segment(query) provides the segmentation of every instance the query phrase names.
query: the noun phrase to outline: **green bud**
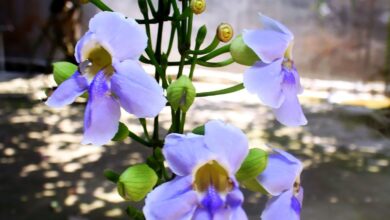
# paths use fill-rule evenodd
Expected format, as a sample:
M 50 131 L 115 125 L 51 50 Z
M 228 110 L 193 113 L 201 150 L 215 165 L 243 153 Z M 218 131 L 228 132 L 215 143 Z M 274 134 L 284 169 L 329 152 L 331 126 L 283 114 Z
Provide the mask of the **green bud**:
M 169 86 L 167 90 L 167 98 L 173 109 L 176 111 L 180 108 L 183 112 L 187 112 L 187 111 L 195 100 L 196 92 L 195 88 L 192 83 L 190 79 L 186 76 L 182 75 L 182 76 L 171 84 Z
M 192 132 L 192 133 L 200 135 L 204 135 L 205 133 L 205 127 L 206 126 L 203 125 L 199 126 L 193 129 Z
M 129 131 L 126 125 L 121 122 L 119 122 L 119 124 L 117 132 L 113 138 L 112 137 L 112 141 L 122 141 L 128 137 L 129 133 Z
M 236 62 L 243 65 L 251 66 L 256 62 L 260 60 L 260 59 L 254 51 L 245 44 L 243 40 L 242 35 L 240 35 L 235 38 L 231 44 L 230 48 L 230 52 L 233 59 Z
M 197 45 L 201 45 L 203 43 L 207 33 L 207 29 L 205 25 L 204 25 L 200 27 L 198 31 L 196 39 L 196 43 Z
M 237 172 L 236 175 L 237 180 L 239 181 L 248 180 L 246 179 L 256 178 L 265 168 L 267 164 L 268 160 L 268 154 L 266 151 L 256 148 L 252 148 L 245 159 L 240 168 Z
M 260 193 L 265 195 L 269 194 L 258 181 L 256 178 L 249 178 L 251 179 L 247 179 L 240 182 L 240 186 L 247 189 L 252 191 L 255 192 L 260 192 Z
M 118 192 L 125 200 L 134 201 L 139 201 L 143 199 L 153 188 L 156 185 L 158 178 L 156 174 L 153 169 L 151 169 L 148 165 L 144 164 L 139 164 L 132 166 L 127 169 L 120 175 L 119 180 L 117 184 L 117 188 Z
M 53 66 L 53 73 L 55 82 L 59 85 L 64 81 L 70 77 L 75 73 L 78 68 L 77 66 L 69 62 L 63 61 L 59 61 L 61 62 L 56 62 L 52 64 Z

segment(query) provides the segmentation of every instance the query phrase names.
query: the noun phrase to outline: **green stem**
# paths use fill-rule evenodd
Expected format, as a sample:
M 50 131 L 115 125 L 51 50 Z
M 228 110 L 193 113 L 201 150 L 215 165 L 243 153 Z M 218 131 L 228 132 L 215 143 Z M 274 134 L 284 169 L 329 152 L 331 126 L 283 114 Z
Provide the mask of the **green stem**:
M 147 2 L 151 11 L 151 12 L 154 18 L 155 16 L 156 18 L 157 13 L 155 9 L 152 1 L 151 0 L 147 0 Z
M 174 130 L 176 133 L 180 133 L 181 120 L 180 122 L 181 110 L 179 109 L 177 109 L 176 113 L 175 111 L 175 116 L 174 121 L 175 119 L 175 125 Z
M 181 58 L 179 65 L 179 70 L 177 75 L 177 79 L 182 75 L 185 63 L 185 55 L 187 54 L 183 54 L 182 53 Z
M 182 111 L 180 124 L 179 133 L 183 133 L 184 131 L 184 127 L 186 118 L 186 114 L 187 113 L 183 112 Z
M 231 93 L 244 89 L 244 87 L 243 83 L 241 83 L 234 86 L 219 90 L 212 91 L 206 92 L 197 93 L 196 96 L 197 97 L 202 97 L 213 96 L 225 94 Z
M 147 47 L 145 51 L 149 57 L 150 61 L 150 63 L 154 65 L 156 69 L 157 75 L 161 76 L 162 81 L 164 89 L 165 88 L 167 88 L 168 84 L 167 80 L 165 76 L 165 72 L 161 67 L 154 54 L 153 50 L 149 47 Z M 145 61 L 145 63 L 149 63 L 141 57 L 140 61 Z
M 234 62 L 233 58 L 229 58 L 229 59 L 219 62 L 206 62 L 199 59 L 195 62 L 198 64 L 202 66 L 209 67 L 221 67 L 229 65 L 233 63 L 234 63 Z
M 145 26 L 146 32 L 148 39 L 147 38 L 147 43 L 150 48 L 152 48 L 151 34 L 150 27 L 149 16 L 147 11 L 140 10 L 143 15 L 145 22 Z M 153 7 L 152 3 L 151 5 L 150 3 L 149 6 L 150 8 Z M 139 7 L 142 7 L 140 4 Z M 149 1 L 147 2 L 149 3 Z
M 217 36 L 215 36 L 211 44 L 205 48 L 201 50 L 197 50 L 191 51 L 190 49 L 189 53 L 194 54 L 199 54 L 197 55 L 209 53 L 210 52 L 216 48 L 219 44 L 220 42 Z
M 176 27 L 173 23 L 172 21 L 170 36 L 168 47 L 166 54 L 167 54 L 167 57 L 169 57 L 169 55 L 171 52 L 171 51 L 173 44 L 175 34 L 176 28 Z
M 140 137 L 136 135 L 136 134 L 129 130 L 129 132 L 128 136 L 132 139 L 146 146 L 151 147 L 152 145 L 152 144 L 146 141 Z
M 103 11 L 110 11 L 112 12 L 113 10 L 100 0 L 90 0 L 89 2 L 93 4 L 97 7 Z
M 199 58 L 200 60 L 205 61 L 209 60 L 222 54 L 230 52 L 230 44 L 226 44 L 228 45 L 225 45 L 215 50 L 204 56 Z
M 144 134 L 146 138 L 149 142 L 151 141 L 147 128 L 147 126 L 145 118 L 140 118 L 139 121 L 143 129 Z

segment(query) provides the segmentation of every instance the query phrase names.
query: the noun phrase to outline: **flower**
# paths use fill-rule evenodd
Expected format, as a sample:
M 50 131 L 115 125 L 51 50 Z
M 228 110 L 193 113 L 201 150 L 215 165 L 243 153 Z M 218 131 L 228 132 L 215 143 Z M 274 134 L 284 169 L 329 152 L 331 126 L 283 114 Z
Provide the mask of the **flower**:
M 176 177 L 172 180 L 157 187 L 148 195 L 145 201 L 145 205 L 143 209 L 146 219 L 150 220 L 159 219 L 157 220 L 188 219 L 200 220 L 215 219 L 248 219 L 241 206 L 243 199 L 243 195 L 238 186 L 238 183 L 235 178 L 235 174 L 248 153 L 248 142 L 244 134 L 238 129 L 234 127 L 223 123 L 219 121 L 210 121 L 205 126 L 205 134 L 204 136 L 191 133 L 186 135 L 176 134 L 171 134 L 166 137 L 163 152 L 168 165 Z
M 299 220 L 303 197 L 303 189 L 299 183 L 300 174 L 302 171 L 302 164 L 300 161 L 290 154 L 281 150 L 273 149 L 274 153 L 269 155 L 268 163 L 266 168 L 257 178 L 263 187 L 270 195 L 274 196 L 268 201 L 264 210 L 261 216 L 261 220 L 277 220 L 282 219 L 295 220 Z
M 257 62 L 251 67 L 244 72 L 244 87 L 250 92 L 256 94 L 265 105 L 270 106 L 273 110 L 277 120 L 283 124 L 289 126 L 296 126 L 305 125 L 307 121 L 304 115 L 297 96 L 303 91 L 300 83 L 300 79 L 291 55 L 294 36 L 283 24 L 264 15 L 259 15 L 263 24 L 263 29 L 257 30 L 247 30 L 243 32 L 243 40 L 246 45 L 254 51 L 261 60 Z
M 62 83 L 47 100 L 46 104 L 52 107 L 62 107 L 73 102 L 79 96 L 88 91 L 89 95 L 84 118 L 84 137 L 82 143 L 86 144 L 90 143 L 100 145 L 107 143 L 114 136 L 118 129 L 121 105 L 128 112 L 140 118 L 156 116 L 165 105 L 166 100 L 163 94 L 163 90 L 153 78 L 146 73 L 138 62 L 140 56 L 146 47 L 147 37 L 143 29 L 134 20 L 116 12 L 100 12 L 89 21 L 89 30 L 78 42 L 75 49 L 75 56 L 80 68 L 67 80 Z

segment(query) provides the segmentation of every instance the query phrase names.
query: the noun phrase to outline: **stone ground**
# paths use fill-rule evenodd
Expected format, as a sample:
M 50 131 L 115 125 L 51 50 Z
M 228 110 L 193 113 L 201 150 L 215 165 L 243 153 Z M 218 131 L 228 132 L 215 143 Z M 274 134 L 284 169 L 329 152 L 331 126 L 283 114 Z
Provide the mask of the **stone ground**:
M 103 147 L 79 145 L 82 135 L 83 101 L 78 102 L 59 110 L 46 107 L 38 98 L 43 96 L 41 89 L 53 84 L 46 75 L 38 75 L 31 78 L 2 79 L 0 85 L 0 219 L 64 219 L 71 220 L 104 219 L 128 219 L 122 211 L 129 203 L 125 202 L 117 195 L 114 185 L 104 179 L 102 172 L 106 167 L 120 172 L 130 165 L 144 160 L 149 151 L 136 143 L 126 140 L 121 143 L 111 143 Z M 301 128 L 286 128 L 277 123 L 269 110 L 260 104 L 256 98 L 243 91 L 222 97 L 198 98 L 189 114 L 187 130 L 203 123 L 210 119 L 222 119 L 244 130 L 248 136 L 252 147 L 262 146 L 266 144 L 286 149 L 302 159 L 306 168 L 302 175 L 302 183 L 305 189 L 305 198 L 302 219 L 329 220 L 382 220 L 390 217 L 390 115 L 388 109 L 375 110 L 371 108 L 341 104 L 335 104 L 349 96 L 344 95 L 338 96 L 339 90 L 335 92 L 309 90 L 304 94 L 322 94 L 317 96 L 303 95 L 302 100 L 309 124 Z M 260 211 L 264 205 L 265 198 L 258 194 L 246 192 L 245 208 L 251 219 L 259 219 Z M 225 74 L 224 80 L 213 79 L 206 82 L 199 81 L 196 86 L 201 91 L 225 87 L 236 80 L 236 75 Z M 137 134 L 142 130 L 133 117 L 124 113 L 122 120 Z M 169 113 L 167 109 L 162 112 L 161 132 L 164 133 L 169 125 Z M 367 98 L 372 102 L 362 105 L 367 107 L 386 105 L 389 100 L 375 101 L 377 96 Z M 356 94 L 348 100 L 358 100 L 360 92 L 354 90 Z

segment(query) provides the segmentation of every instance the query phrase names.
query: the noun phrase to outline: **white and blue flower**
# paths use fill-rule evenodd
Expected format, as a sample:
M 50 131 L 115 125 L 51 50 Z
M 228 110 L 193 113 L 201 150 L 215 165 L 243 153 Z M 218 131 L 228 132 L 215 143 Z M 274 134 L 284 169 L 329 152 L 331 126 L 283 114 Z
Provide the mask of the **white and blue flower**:
M 89 21 L 89 30 L 78 42 L 75 49 L 75 58 L 79 64 L 79 68 L 72 77 L 62 83 L 47 100 L 46 104 L 52 107 L 62 107 L 73 102 L 79 96 L 88 91 L 89 95 L 84 118 L 84 135 L 83 144 L 91 144 L 101 145 L 110 141 L 117 131 L 120 117 L 120 106 L 130 113 L 140 118 L 156 116 L 166 104 L 166 100 L 163 94 L 163 90 L 154 79 L 145 72 L 138 61 L 147 44 L 147 35 L 140 25 L 136 23 L 134 19 L 128 18 L 117 12 L 100 12 Z
M 163 152 L 168 165 L 176 177 L 172 180 L 159 186 L 148 195 L 145 201 L 145 205 L 143 209 L 146 219 L 151 220 L 170 220 L 174 219 L 179 220 L 190 219 L 195 220 L 238 219 L 243 220 L 248 219 L 241 206 L 243 201 L 243 195 L 239 188 L 238 183 L 235 178 L 235 174 L 248 153 L 248 142 L 242 131 L 232 126 L 223 123 L 219 121 L 210 121 L 205 126 L 205 132 L 204 136 L 190 133 L 186 135 L 176 134 L 171 134 L 166 137 Z
M 245 71 L 244 78 L 244 87 L 250 92 L 256 94 L 263 103 L 273 109 L 276 119 L 283 124 L 289 126 L 298 126 L 305 125 L 307 122 L 298 99 L 297 95 L 303 91 L 300 82 L 300 78 L 292 58 L 292 49 L 294 37 L 290 30 L 282 24 L 264 15 L 260 15 L 260 19 L 263 25 L 263 29 L 249 30 L 243 31 L 243 40 L 246 45 L 254 51 L 261 61 L 257 61 L 254 65 Z
M 303 167 L 300 161 L 290 154 L 281 150 L 274 149 L 272 154 L 269 155 L 268 163 L 266 168 L 257 178 L 265 190 L 273 197 L 269 199 L 264 210 L 261 215 L 261 220 L 299 220 L 302 207 L 303 193 L 303 189 L 300 185 L 300 177 Z

